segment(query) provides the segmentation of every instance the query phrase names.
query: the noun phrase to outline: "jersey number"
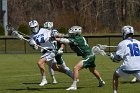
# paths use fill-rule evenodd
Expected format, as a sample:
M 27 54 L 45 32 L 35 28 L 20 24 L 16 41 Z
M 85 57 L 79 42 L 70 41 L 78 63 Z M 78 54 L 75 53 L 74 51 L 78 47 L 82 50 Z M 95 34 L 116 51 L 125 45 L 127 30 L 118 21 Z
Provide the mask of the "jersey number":
M 39 41 L 39 39 L 36 39 L 36 42 L 39 43 L 45 43 L 44 37 L 41 37 Z
M 129 47 L 131 56 L 140 56 L 140 50 L 137 43 L 132 43 L 134 44 L 128 44 L 127 47 Z

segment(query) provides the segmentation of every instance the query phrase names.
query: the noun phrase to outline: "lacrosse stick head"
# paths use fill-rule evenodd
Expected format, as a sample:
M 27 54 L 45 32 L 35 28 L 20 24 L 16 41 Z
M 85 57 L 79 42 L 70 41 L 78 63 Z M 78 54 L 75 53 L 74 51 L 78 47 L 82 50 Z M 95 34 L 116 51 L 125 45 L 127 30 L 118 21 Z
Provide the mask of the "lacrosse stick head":
M 12 35 L 12 32 L 15 30 L 14 27 L 13 28 L 11 24 L 8 24 L 6 27 L 6 29 L 8 33 L 8 35 Z
M 104 56 L 105 54 L 106 56 L 106 52 L 103 50 L 99 48 L 101 47 L 97 46 L 93 46 L 92 49 L 92 53 L 95 54 L 100 54 Z
M 13 31 L 12 34 L 12 36 L 18 38 L 22 40 L 23 38 L 23 36 L 22 35 L 17 32 L 19 31 Z
M 97 45 L 101 50 L 105 50 L 107 46 L 108 45 L 104 45 L 98 44 Z
M 16 31 L 12 31 L 11 35 L 14 37 L 18 37 L 19 33 Z

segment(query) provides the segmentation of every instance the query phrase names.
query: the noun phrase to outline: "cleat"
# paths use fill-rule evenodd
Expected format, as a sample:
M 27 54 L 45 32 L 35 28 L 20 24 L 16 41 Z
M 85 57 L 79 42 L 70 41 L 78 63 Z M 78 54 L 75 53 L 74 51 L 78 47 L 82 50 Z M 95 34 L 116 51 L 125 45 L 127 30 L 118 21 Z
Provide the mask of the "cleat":
M 131 83 L 135 83 L 137 80 L 135 76 L 131 81 Z
M 140 80 L 138 80 L 135 76 L 131 81 L 131 83 L 135 83 L 140 81 Z
M 46 80 L 42 81 L 39 85 L 39 86 L 43 86 L 47 84 L 48 82 Z
M 59 83 L 55 80 L 53 80 L 52 84 L 56 84 Z
M 67 90 L 77 90 L 77 87 L 74 87 L 72 86 L 66 89 Z
M 104 83 L 106 82 L 103 81 L 99 82 L 99 86 L 97 87 L 102 87 L 106 84 Z

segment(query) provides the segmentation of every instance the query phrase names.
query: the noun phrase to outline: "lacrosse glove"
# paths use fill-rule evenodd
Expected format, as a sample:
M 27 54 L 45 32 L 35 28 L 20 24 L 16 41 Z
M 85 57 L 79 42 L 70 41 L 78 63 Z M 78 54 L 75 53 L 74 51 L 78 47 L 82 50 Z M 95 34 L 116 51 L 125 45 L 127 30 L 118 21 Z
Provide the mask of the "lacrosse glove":
M 63 54 L 63 50 L 65 49 L 61 48 L 60 48 L 57 53 L 58 54 Z
M 118 62 L 122 60 L 122 58 L 118 55 L 111 53 L 109 55 L 111 60 L 114 62 L 118 63 Z
M 38 50 L 38 46 L 34 40 L 32 39 L 29 40 L 29 44 L 32 48 L 33 46 L 33 49 Z
M 22 35 L 18 35 L 18 37 L 21 41 L 24 37 Z

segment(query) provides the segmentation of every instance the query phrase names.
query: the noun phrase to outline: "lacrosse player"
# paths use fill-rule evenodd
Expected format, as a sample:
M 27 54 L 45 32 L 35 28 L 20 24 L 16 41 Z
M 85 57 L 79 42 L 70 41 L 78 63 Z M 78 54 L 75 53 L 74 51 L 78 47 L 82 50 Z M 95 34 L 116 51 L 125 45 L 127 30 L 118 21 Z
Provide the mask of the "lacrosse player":
M 77 82 L 79 70 L 83 69 L 84 68 L 89 68 L 89 71 L 98 79 L 99 83 L 99 87 L 102 87 L 105 83 L 102 79 L 99 73 L 95 68 L 96 67 L 95 62 L 95 54 L 93 53 L 92 52 L 91 48 L 90 48 L 85 39 L 81 34 L 82 32 L 82 27 L 78 26 L 73 26 L 68 30 L 69 36 L 69 38 L 56 38 L 57 41 L 65 43 L 68 43 L 73 51 L 77 53 L 77 56 L 82 56 L 83 59 L 76 64 L 74 68 L 74 77 L 73 84 L 67 89 L 65 90 L 77 90 Z
M 44 28 L 52 31 L 51 36 L 52 34 L 52 38 L 51 39 L 54 46 L 57 52 L 56 56 L 55 57 L 56 60 L 58 65 L 65 69 L 67 72 L 73 74 L 71 70 L 70 71 L 69 67 L 66 66 L 65 62 L 62 57 L 63 52 L 64 48 L 64 44 L 61 43 L 56 41 L 55 38 L 58 34 L 58 31 L 55 29 L 53 29 L 53 22 L 48 22 L 48 21 L 44 23 Z M 54 75 L 54 71 L 49 65 L 48 68 L 49 66 L 49 71 L 52 78 L 52 82 L 53 84 L 57 83 L 56 79 Z
M 66 74 L 72 78 L 73 80 L 73 74 L 72 74 L 68 72 L 63 68 L 57 65 L 55 58 L 55 49 L 52 43 L 51 42 L 50 37 L 51 39 L 51 30 L 46 29 L 42 28 L 39 29 L 39 25 L 37 21 L 35 20 L 33 20 L 29 22 L 29 25 L 32 31 L 32 35 L 30 40 L 29 43 L 33 48 L 37 50 L 38 49 L 38 45 L 40 45 L 42 47 L 41 51 L 43 55 L 40 58 L 38 62 L 38 66 L 39 66 L 42 77 L 41 83 L 38 85 L 43 86 L 46 84 L 47 84 L 45 69 L 45 63 L 47 63 L 53 70 L 61 72 Z
M 122 66 L 121 64 L 120 67 L 116 69 L 115 73 L 114 71 L 113 80 L 113 93 L 118 93 L 118 79 L 120 76 L 124 78 L 129 78 L 127 77 L 131 74 L 135 76 L 136 78 L 140 80 L 140 42 L 138 40 L 134 39 L 133 38 L 134 30 L 132 26 L 124 26 L 122 29 L 122 33 L 123 41 L 122 41 L 118 44 L 118 48 L 115 54 L 112 54 L 111 52 L 110 56 L 113 62 L 118 62 L 122 60 L 123 60 Z

